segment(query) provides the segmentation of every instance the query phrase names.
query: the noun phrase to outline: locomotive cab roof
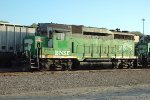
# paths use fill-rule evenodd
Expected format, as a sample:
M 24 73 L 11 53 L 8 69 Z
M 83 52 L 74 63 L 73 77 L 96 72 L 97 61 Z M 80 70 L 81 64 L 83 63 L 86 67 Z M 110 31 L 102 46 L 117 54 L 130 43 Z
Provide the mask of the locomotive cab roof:
M 52 29 L 56 32 L 54 33 L 63 33 L 70 32 L 70 30 L 62 29 Z
M 71 34 L 86 35 L 101 36 L 111 36 L 115 39 L 126 39 L 133 40 L 135 35 L 127 31 L 119 31 L 121 30 L 117 28 L 116 30 L 109 30 L 105 28 L 89 27 L 81 25 L 69 25 L 65 24 L 49 23 L 40 23 L 39 22 L 38 27 L 37 31 L 39 29 L 41 33 L 47 33 L 47 28 L 50 28 L 54 31 L 52 32 L 59 33 L 67 33 Z

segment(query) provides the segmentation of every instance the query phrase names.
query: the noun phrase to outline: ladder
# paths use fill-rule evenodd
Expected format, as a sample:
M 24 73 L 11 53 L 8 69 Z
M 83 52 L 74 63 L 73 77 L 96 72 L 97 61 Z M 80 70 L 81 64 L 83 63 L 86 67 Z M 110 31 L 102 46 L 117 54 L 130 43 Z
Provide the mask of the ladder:
M 30 63 L 31 69 L 36 69 L 37 67 L 38 69 L 37 64 L 35 59 L 30 59 Z

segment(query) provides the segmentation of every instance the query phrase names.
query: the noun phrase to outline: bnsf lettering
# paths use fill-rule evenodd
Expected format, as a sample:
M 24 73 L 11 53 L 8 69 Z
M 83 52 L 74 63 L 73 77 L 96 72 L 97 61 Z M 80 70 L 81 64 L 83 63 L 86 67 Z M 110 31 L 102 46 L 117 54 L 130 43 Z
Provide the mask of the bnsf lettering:
M 70 51 L 55 51 L 55 55 L 69 55 Z

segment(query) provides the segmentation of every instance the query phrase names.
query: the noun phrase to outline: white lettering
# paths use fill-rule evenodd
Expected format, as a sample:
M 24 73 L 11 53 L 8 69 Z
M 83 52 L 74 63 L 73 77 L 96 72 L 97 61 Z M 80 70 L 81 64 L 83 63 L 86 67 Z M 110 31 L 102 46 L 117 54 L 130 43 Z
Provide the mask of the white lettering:
M 70 51 L 55 51 L 55 55 L 69 55 Z
M 56 52 L 55 50 L 55 55 L 59 55 L 57 50 Z
M 70 51 L 69 52 L 68 50 L 66 55 L 69 55 Z

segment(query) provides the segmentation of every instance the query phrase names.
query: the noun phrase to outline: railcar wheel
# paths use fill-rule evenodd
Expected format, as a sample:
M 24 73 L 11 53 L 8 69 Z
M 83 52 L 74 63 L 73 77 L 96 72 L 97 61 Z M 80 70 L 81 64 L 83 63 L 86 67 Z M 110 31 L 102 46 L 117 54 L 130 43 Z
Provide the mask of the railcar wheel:
M 31 65 L 27 64 L 23 64 L 21 67 L 21 71 L 26 72 L 31 71 Z
M 21 58 L 20 62 L 21 66 L 21 71 L 26 72 L 31 71 L 31 65 L 29 59 L 24 59 L 22 60 Z

